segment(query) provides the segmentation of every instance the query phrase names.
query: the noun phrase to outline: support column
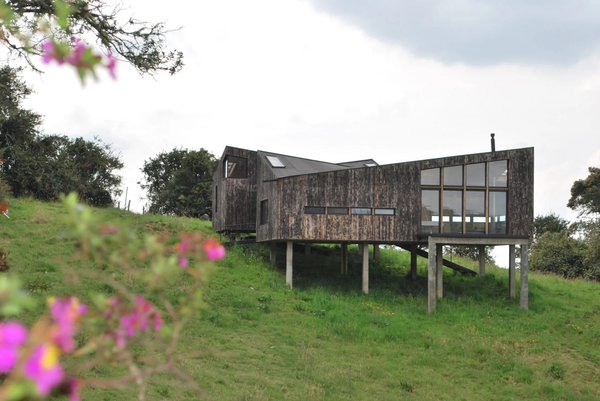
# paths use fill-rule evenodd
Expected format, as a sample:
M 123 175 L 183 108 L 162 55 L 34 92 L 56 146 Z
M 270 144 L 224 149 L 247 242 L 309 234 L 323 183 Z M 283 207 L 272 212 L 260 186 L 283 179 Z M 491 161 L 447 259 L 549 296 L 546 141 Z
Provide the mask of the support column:
M 305 255 L 311 255 L 311 243 L 305 243 Z
M 428 312 L 431 313 L 436 310 L 436 243 L 431 235 L 428 239 Z
M 364 294 L 368 294 L 369 292 L 369 260 L 368 243 L 365 243 L 361 245 L 361 246 L 363 250 L 362 257 L 363 255 L 363 264 L 362 285 L 362 289 Z
M 241 232 L 237 231 L 235 233 L 235 241 L 237 242 L 241 240 Z
M 515 245 L 509 245 L 509 298 L 515 298 L 516 294 L 516 282 L 515 278 L 516 268 L 515 270 L 516 264 L 516 258 Z
M 293 287 L 292 283 L 293 273 L 293 242 L 291 241 L 287 241 L 286 260 L 286 284 L 289 285 L 290 289 L 294 288 Z
M 380 256 L 380 251 L 379 244 L 373 244 L 373 260 L 379 260 Z
M 418 258 L 417 251 L 417 246 L 415 245 L 411 245 L 411 273 L 411 280 L 414 281 L 417 279 L 417 256 Z
M 478 257 L 479 263 L 479 277 L 485 277 L 485 270 L 486 266 L 485 265 L 486 261 L 485 252 L 485 246 L 481 245 L 477 248 L 479 248 L 479 253 Z
M 276 264 L 276 253 L 277 243 L 275 242 L 271 242 L 270 245 L 270 263 L 275 266 Z
M 348 244 L 344 242 L 344 243 L 341 244 L 341 274 L 343 275 L 347 275 L 348 273 Z
M 520 266 L 521 280 L 520 287 L 521 285 L 520 296 L 520 301 L 521 309 L 528 310 L 528 252 L 529 244 L 521 244 L 521 255 Z
M 436 247 L 436 294 L 437 298 L 443 298 L 443 249 L 441 244 L 437 244 Z
M 360 258 L 361 256 L 362 258 L 364 249 L 362 245 L 362 244 L 358 243 L 360 244 L 357 244 L 358 248 L 358 252 Z

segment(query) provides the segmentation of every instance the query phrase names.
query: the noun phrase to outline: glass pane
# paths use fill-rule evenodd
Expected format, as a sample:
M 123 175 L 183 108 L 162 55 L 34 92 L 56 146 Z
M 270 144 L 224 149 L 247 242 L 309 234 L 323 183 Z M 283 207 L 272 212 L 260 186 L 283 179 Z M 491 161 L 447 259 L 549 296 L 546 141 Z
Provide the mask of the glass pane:
M 479 163 L 477 164 L 471 164 L 466 166 L 466 185 L 469 186 L 485 187 L 485 163 Z
M 439 190 L 422 190 L 422 214 L 421 231 L 427 233 L 439 233 Z
M 272 167 L 281 168 L 285 167 L 285 166 L 277 156 L 266 156 Z
M 507 232 L 506 222 L 507 212 L 507 193 L 498 191 L 489 191 L 489 219 L 488 234 L 506 234 Z
M 466 227 L 466 233 L 478 233 L 485 234 L 485 192 L 481 191 L 466 191 L 466 209 L 465 213 Z
M 463 171 L 462 166 L 454 166 L 452 167 L 444 167 L 444 185 L 453 186 L 463 186 Z
M 394 215 L 394 209 L 387 209 L 379 208 L 375 208 L 374 210 L 374 214 L 377 215 Z
M 371 215 L 371 208 L 352 208 L 351 210 L 351 214 L 356 215 Z
M 305 207 L 305 214 L 325 214 L 325 207 L 312 207 L 309 206 Z
M 327 213 L 333 215 L 348 215 L 349 213 L 349 209 L 346 207 L 328 207 L 327 209 Z
M 502 161 L 492 162 L 489 163 L 489 174 L 488 183 L 489 187 L 507 187 L 507 159 Z
M 421 170 L 421 185 L 440 185 L 440 169 L 438 168 L 434 169 Z
M 443 193 L 443 233 L 462 233 L 462 205 L 463 191 L 456 191 L 444 190 Z
M 247 178 L 247 159 L 233 156 L 226 156 L 226 161 L 225 178 Z

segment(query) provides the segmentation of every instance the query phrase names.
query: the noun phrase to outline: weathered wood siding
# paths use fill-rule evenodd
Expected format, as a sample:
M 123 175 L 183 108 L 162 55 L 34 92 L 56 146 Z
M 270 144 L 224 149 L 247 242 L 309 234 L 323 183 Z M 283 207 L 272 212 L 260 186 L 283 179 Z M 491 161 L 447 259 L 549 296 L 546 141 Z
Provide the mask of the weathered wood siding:
M 259 211 L 256 215 L 257 241 L 264 241 L 279 238 L 278 230 L 279 226 L 277 188 L 277 183 L 276 178 L 266 160 L 258 156 L 257 163 L 258 175 L 257 186 L 256 210 Z M 260 206 L 262 200 L 268 200 L 268 214 L 266 218 L 266 224 L 260 225 Z
M 213 176 L 213 229 L 218 232 L 229 231 L 239 231 L 256 232 L 256 200 L 257 190 L 256 186 L 257 176 L 257 152 L 248 150 L 230 147 L 226 147 L 220 162 Z M 227 156 L 234 156 L 248 159 L 247 172 L 248 170 L 247 178 L 225 178 L 225 161 Z
M 508 160 L 509 176 L 507 207 L 507 235 L 532 235 L 533 225 L 533 148 L 521 149 L 451 157 L 397 164 L 353 169 L 283 178 L 274 181 L 266 165 L 259 175 L 265 178 L 265 183 L 259 185 L 259 199 L 269 199 L 270 212 L 268 226 L 259 230 L 258 241 L 279 240 L 405 242 L 419 241 L 421 220 L 421 170 L 425 169 L 503 160 Z M 396 209 L 394 216 L 358 215 L 304 215 L 304 206 L 390 208 Z M 272 201 L 276 196 L 277 202 Z

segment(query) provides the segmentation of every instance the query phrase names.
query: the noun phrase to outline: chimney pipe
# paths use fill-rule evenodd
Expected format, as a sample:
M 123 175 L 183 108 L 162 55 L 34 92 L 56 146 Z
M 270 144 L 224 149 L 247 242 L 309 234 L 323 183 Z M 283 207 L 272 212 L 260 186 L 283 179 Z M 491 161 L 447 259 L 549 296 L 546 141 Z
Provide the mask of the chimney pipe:
M 493 133 L 491 133 L 491 151 L 494 152 L 495 152 L 495 134 Z

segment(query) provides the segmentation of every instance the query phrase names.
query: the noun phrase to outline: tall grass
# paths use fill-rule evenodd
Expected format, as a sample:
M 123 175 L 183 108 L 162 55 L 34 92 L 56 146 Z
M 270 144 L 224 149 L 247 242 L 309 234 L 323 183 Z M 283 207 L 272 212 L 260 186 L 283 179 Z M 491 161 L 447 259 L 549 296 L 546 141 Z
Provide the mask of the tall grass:
M 369 296 L 361 293 L 361 264 L 355 248 L 350 248 L 349 275 L 340 275 L 338 247 L 316 247 L 310 256 L 297 253 L 294 259 L 294 290 L 285 287 L 284 250 L 280 250 L 277 267 L 269 264 L 269 250 L 261 244 L 230 246 L 226 259 L 218 263 L 204 289 L 205 307 L 183 333 L 180 349 L 190 356 L 180 362 L 213 400 L 398 400 L 495 400 L 530 399 L 593 400 L 600 399 L 600 307 L 597 283 L 530 273 L 530 310 L 521 311 L 517 299 L 508 298 L 508 271 L 488 265 L 486 278 L 468 277 L 444 270 L 444 299 L 438 301 L 436 314 L 428 315 L 426 260 L 419 260 L 417 281 L 410 280 L 408 252 L 382 248 L 380 260 L 371 262 Z M 74 293 L 86 299 L 90 291 L 109 290 L 90 280 L 64 283 L 70 269 L 77 271 L 79 264 L 69 259 L 75 242 L 63 233 L 62 206 L 19 199 L 11 204 L 11 220 L 0 220 L 0 247 L 10 251 L 11 274 L 19 274 L 26 283 L 44 282 L 46 293 L 36 289 L 32 295 L 41 299 L 50 294 Z M 103 219 L 125 223 L 141 231 L 172 234 L 188 230 L 209 230 L 206 224 L 196 220 L 137 215 L 114 209 L 96 209 Z M 159 376 L 148 388 L 147 399 L 191 399 L 172 378 Z M 84 400 L 135 399 L 133 388 L 122 391 L 86 388 Z M 174 303 L 188 284 L 181 281 L 168 290 L 168 296 Z M 42 307 L 22 317 L 28 321 L 43 311 Z M 110 368 L 89 373 L 99 376 L 110 375 Z M 476 262 L 462 260 L 458 262 L 477 270 Z M 137 285 L 120 276 L 132 289 Z M 105 273 L 119 275 L 117 271 L 107 269 Z

